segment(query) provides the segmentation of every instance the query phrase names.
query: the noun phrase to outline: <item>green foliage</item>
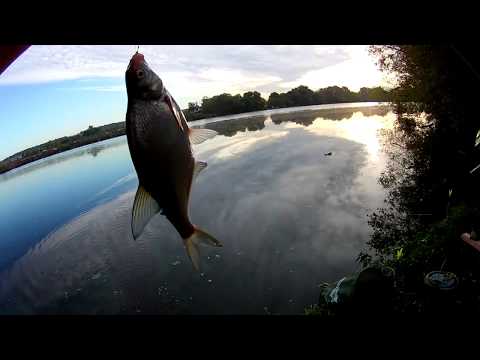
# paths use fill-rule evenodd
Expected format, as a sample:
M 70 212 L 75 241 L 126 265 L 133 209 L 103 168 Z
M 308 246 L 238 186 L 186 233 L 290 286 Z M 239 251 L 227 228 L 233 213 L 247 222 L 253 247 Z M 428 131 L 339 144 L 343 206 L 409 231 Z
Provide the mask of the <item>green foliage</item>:
M 274 92 L 270 94 L 267 104 L 267 107 L 273 109 L 293 106 L 293 105 L 286 94 L 282 93 L 280 94 L 276 92 Z
M 197 104 L 199 103 L 194 102 L 190 102 L 188 105 L 188 111 L 192 113 L 197 113 L 201 110 L 199 105 Z
M 396 259 L 397 261 L 401 259 L 402 258 L 404 253 L 403 252 L 403 247 L 401 247 L 401 248 L 397 250 L 396 255 Z
M 255 91 L 253 92 L 248 92 L 244 93 L 242 99 L 241 97 L 242 111 L 244 112 L 248 112 L 255 111 L 264 110 L 266 106 L 266 100 L 262 98 L 260 93 Z
M 311 316 L 330 317 L 334 317 L 336 314 L 335 308 L 327 305 L 328 304 L 324 304 L 318 305 L 319 304 L 314 304 L 304 308 L 304 315 Z
M 479 154 L 475 149 L 475 140 L 480 124 L 476 119 L 477 111 L 474 96 L 466 91 L 465 82 L 471 81 L 472 76 L 454 53 L 444 46 L 373 46 L 370 51 L 377 57 L 380 68 L 396 74 L 398 79 L 398 87 L 390 92 L 397 117 L 393 129 L 384 131 L 384 149 L 388 158 L 386 167 L 378 181 L 387 191 L 386 205 L 369 215 L 369 223 L 373 231 L 369 241 L 369 252 L 361 252 L 356 260 L 366 266 L 377 260 L 392 266 L 403 279 L 403 286 L 415 291 L 423 286 L 423 277 L 426 273 L 446 266 L 448 270 L 462 274 L 475 267 L 465 257 L 460 236 L 464 232 L 470 232 L 480 224 L 478 181 L 469 172 L 478 161 Z
M 478 81 L 457 53 L 448 46 L 373 46 L 370 51 L 376 56 L 381 69 L 396 74 L 399 80 L 394 99 L 399 119 L 404 118 L 411 120 L 411 127 L 408 136 L 421 136 L 425 138 L 424 147 L 419 147 L 417 153 L 428 153 L 429 161 L 428 171 L 418 175 L 430 177 L 429 182 L 434 181 L 435 195 L 439 192 L 448 193 L 444 190 L 453 188 L 461 182 L 467 169 L 471 169 L 472 159 L 474 152 L 476 135 L 480 127 L 480 123 L 477 119 L 478 113 L 476 104 L 477 96 L 470 90 L 471 86 L 479 86 Z M 422 113 L 426 115 L 422 125 L 419 119 Z M 414 101 L 405 103 L 406 98 Z M 442 195 L 443 202 L 446 196 Z
M 98 134 L 99 132 L 100 131 L 98 127 L 96 128 L 90 125 L 87 129 L 81 132 L 81 135 L 84 136 L 92 136 Z
M 242 95 L 233 95 L 225 93 L 211 97 L 203 97 L 201 106 L 196 103 L 189 103 L 188 108 L 183 110 L 184 114 L 189 121 L 211 117 L 257 111 L 268 109 L 313 105 L 333 103 L 368 101 L 387 101 L 391 98 L 389 92 L 380 87 L 372 88 L 362 88 L 358 93 L 350 91 L 347 87 L 343 87 L 333 86 L 315 91 L 311 90 L 306 86 L 299 86 L 285 93 L 279 93 L 275 92 L 271 93 L 267 101 L 261 97 L 260 93 L 256 91 L 247 92 Z
M 316 303 L 315 305 L 311 305 L 305 308 L 304 310 L 304 314 L 307 315 L 320 315 L 321 313 L 319 306 Z
M 232 114 L 242 112 L 242 99 L 241 95 L 237 95 L 233 96 L 229 94 L 225 93 L 224 94 L 218 95 L 211 98 L 206 97 L 202 99 L 202 112 L 209 114 L 214 114 L 217 116 Z
M 279 94 L 275 92 L 271 94 L 268 100 L 267 105 L 268 108 L 281 108 L 286 107 L 336 103 L 350 102 L 383 101 L 389 101 L 390 97 L 389 92 L 380 87 L 370 88 L 362 87 L 358 93 L 350 91 L 347 87 L 332 86 L 314 91 L 305 86 L 300 86 L 285 93 Z
M 390 100 L 390 94 L 386 90 L 381 87 L 377 87 L 371 88 L 362 87 L 359 91 L 358 96 L 358 101 L 386 101 Z
M 89 126 L 89 128 L 76 135 L 63 137 L 53 140 L 44 143 L 21 151 L 0 162 L 0 173 L 4 172 L 31 162 L 60 152 L 69 150 L 73 148 L 114 137 L 124 135 L 125 133 L 125 121 L 97 127 Z
M 361 101 L 359 94 L 352 92 L 346 87 L 331 86 L 323 89 L 319 89 L 316 93 L 317 98 L 320 103 L 328 104 L 329 103 L 335 103 L 350 102 Z

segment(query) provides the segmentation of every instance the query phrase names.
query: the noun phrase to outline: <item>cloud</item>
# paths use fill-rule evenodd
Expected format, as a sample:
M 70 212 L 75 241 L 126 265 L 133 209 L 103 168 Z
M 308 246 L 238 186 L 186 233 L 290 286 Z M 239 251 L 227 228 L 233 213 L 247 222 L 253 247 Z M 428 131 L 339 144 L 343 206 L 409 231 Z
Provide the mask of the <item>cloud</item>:
M 91 91 L 106 92 L 121 92 L 125 91 L 125 86 L 123 85 L 114 85 L 110 86 L 90 86 L 74 88 L 77 90 Z
M 184 100 L 200 100 L 202 96 L 211 96 L 222 92 L 237 93 L 252 90 L 257 90 L 264 94 L 304 84 L 316 88 L 326 85 L 367 86 L 377 85 L 381 79 L 372 59 L 366 53 L 365 46 L 269 45 L 187 45 L 145 46 L 141 45 L 140 49 L 149 64 L 161 77 L 174 96 L 182 96 Z M 33 84 L 69 80 L 105 79 L 109 78 L 122 79 L 129 60 L 136 49 L 136 45 L 106 46 L 31 46 L 0 78 L 0 85 Z M 91 91 L 120 91 L 120 87 L 91 87 Z
M 353 91 L 357 91 L 362 87 L 389 86 L 389 79 L 377 69 L 373 59 L 368 53 L 366 46 L 351 46 L 347 48 L 349 55 L 347 60 L 322 68 L 309 70 L 293 81 L 285 82 L 279 84 L 280 87 L 288 90 L 300 85 L 305 85 L 315 89 L 338 85 L 339 86 L 346 86 Z

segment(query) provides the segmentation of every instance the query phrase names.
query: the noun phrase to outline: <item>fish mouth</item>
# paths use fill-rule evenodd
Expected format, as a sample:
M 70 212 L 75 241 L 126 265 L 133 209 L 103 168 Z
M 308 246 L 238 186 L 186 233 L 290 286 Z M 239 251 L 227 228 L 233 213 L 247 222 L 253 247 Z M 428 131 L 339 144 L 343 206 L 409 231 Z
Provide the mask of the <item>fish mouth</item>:
M 127 90 L 127 96 L 129 92 L 131 97 L 138 97 L 144 99 L 158 99 L 164 96 L 164 88 L 161 80 L 149 66 L 145 59 L 143 54 L 137 52 L 132 57 L 127 68 L 125 75 Z
M 141 68 L 142 68 L 142 66 L 146 64 L 143 54 L 137 52 L 137 53 L 134 54 L 131 59 L 128 68 L 127 66 L 127 71 L 136 71 Z

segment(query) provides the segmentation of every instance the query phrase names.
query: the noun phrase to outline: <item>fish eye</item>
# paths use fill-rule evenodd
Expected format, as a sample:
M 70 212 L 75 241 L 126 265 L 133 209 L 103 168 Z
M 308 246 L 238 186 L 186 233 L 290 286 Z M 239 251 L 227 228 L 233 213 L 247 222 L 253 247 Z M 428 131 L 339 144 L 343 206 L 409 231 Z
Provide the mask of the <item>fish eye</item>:
M 140 78 L 140 79 L 144 77 L 144 72 L 142 70 L 138 70 L 136 73 L 138 78 Z

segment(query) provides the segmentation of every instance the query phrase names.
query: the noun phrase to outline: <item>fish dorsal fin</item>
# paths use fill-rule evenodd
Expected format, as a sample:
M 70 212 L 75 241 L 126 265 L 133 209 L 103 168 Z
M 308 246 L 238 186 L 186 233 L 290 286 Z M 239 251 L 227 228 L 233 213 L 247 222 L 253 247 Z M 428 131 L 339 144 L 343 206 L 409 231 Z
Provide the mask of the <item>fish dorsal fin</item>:
M 199 144 L 207 140 L 208 139 L 213 138 L 217 133 L 215 130 L 199 128 L 190 128 L 189 130 L 189 134 L 190 142 L 193 144 Z
M 207 163 L 205 162 L 200 161 L 196 161 L 194 167 L 193 176 L 193 180 L 195 180 L 197 176 L 198 176 L 201 171 L 207 167 Z
M 160 207 L 155 199 L 139 184 L 135 197 L 132 213 L 132 219 L 131 226 L 134 239 L 138 238 L 144 229 L 147 224 L 154 215 L 160 211 Z
M 169 95 L 168 91 L 165 97 L 166 102 L 168 105 L 172 113 L 176 120 L 179 127 L 182 131 L 184 131 L 184 127 L 183 127 L 180 115 L 176 107 L 176 104 L 170 94 Z

